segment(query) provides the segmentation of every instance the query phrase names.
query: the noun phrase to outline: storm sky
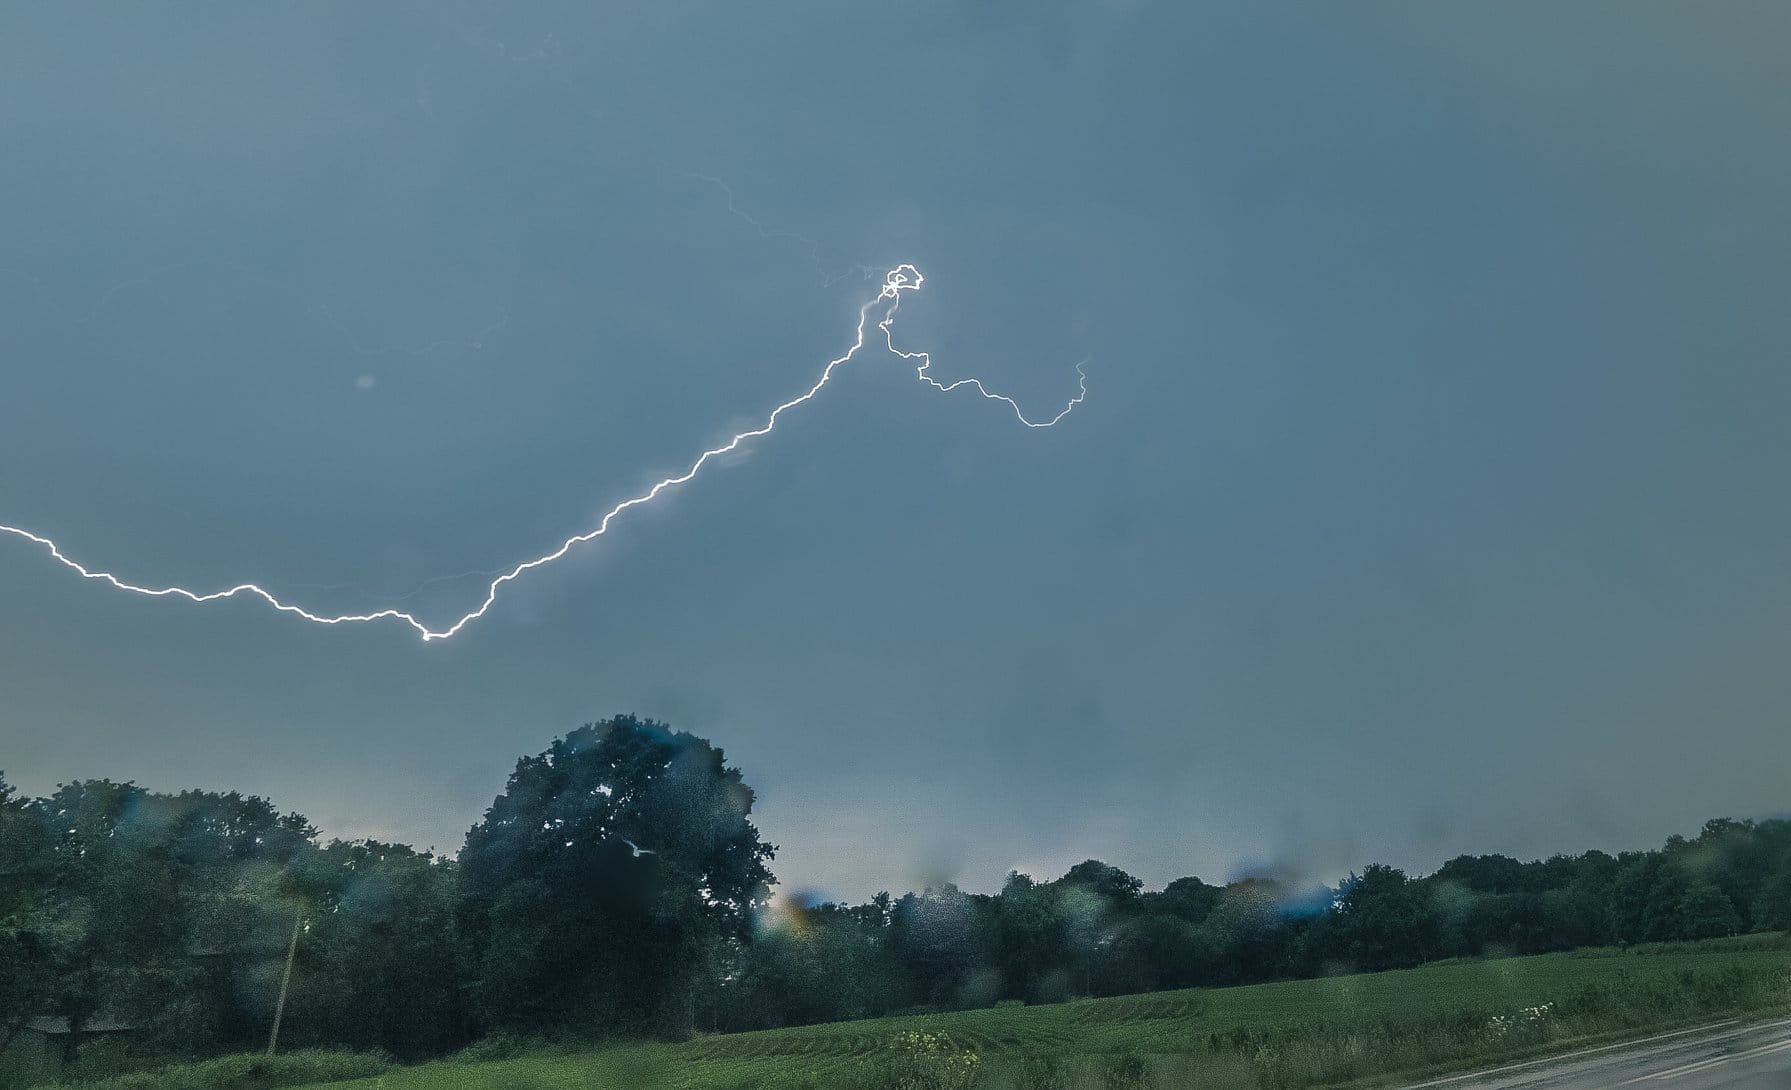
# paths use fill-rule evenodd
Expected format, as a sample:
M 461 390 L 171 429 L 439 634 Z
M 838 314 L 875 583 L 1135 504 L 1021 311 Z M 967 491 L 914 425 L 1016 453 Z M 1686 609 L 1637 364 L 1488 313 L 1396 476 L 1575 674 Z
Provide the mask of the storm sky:
M 1791 504 L 1791 109 L 1791 8 L 1774 3 L 1685 6 L 1614 1 L 1568 5 L 812 4 L 6 6 L 0 23 L 0 522 L 52 536 L 75 558 L 137 582 L 212 590 L 252 580 L 319 612 L 397 605 L 448 623 L 480 598 L 486 571 L 536 555 L 806 387 L 849 343 L 874 270 L 910 261 L 928 277 L 897 318 L 897 343 L 932 352 L 939 378 L 977 377 L 1042 416 L 1061 409 L 1086 358 L 1089 399 L 1054 429 L 1024 429 L 1002 405 L 926 388 L 897 357 L 868 351 L 770 435 L 558 563 L 513 582 L 487 616 L 450 641 L 425 644 L 403 626 L 317 627 L 244 600 L 204 606 L 131 596 L 79 578 L 24 541 L 0 537 L 0 770 L 30 793 L 83 776 L 259 792 L 341 837 L 376 836 L 454 852 L 518 758 L 585 721 L 635 711 L 714 739 L 745 772 L 784 884 L 854 899 L 943 877 L 988 890 L 1012 867 L 1047 877 L 1092 854 L 1157 884 L 1274 869 L 1330 880 L 1373 859 L 1426 871 L 1456 852 L 1645 847 L 1714 816 L 1764 816 L 1791 807 Z

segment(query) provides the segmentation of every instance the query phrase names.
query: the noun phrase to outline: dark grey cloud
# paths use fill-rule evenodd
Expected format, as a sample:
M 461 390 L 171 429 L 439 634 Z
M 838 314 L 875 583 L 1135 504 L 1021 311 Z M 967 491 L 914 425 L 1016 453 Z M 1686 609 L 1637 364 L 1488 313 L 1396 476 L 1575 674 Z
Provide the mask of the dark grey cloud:
M 1457 851 L 1640 845 L 1714 815 L 1783 810 L 1785 607 L 1788 214 L 1781 9 L 1621 4 L 1467 10 L 1123 3 L 1028 8 L 804 5 L 769 13 L 719 5 L 236 9 L 11 7 L 0 19 L 0 276 L 7 343 L 0 417 L 0 520 L 53 534 L 76 555 L 144 581 L 216 586 L 253 578 L 331 610 L 404 599 L 445 620 L 468 607 L 477 579 L 421 583 L 526 557 L 799 390 L 847 343 L 867 283 L 822 272 L 914 261 L 930 279 L 903 309 L 899 339 L 1042 410 L 1059 405 L 1088 357 L 1091 397 L 1061 428 L 1031 433 L 977 398 L 940 398 L 891 358 L 868 357 L 767 441 L 558 565 L 519 581 L 485 620 L 450 643 L 424 646 L 400 629 L 316 629 L 244 602 L 202 607 L 129 598 L 77 580 L 19 542 L 0 541 L 0 767 L 30 790 L 85 774 L 262 791 L 335 832 L 455 847 L 516 758 L 584 720 L 632 709 L 714 737 L 748 772 L 786 881 L 851 897 L 952 872 L 975 887 L 1099 854 L 1156 881 L 1272 865 L 1327 876 L 1372 857 L 1424 868 Z

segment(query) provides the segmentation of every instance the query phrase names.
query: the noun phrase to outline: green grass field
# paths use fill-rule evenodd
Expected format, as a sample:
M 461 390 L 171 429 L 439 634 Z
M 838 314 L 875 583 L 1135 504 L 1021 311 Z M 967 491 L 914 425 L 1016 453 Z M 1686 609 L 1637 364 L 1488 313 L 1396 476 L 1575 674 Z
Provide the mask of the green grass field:
M 971 1088 L 1369 1086 L 1734 1016 L 1761 1015 L 1791 1008 L 1791 941 L 1781 935 L 1709 943 L 1437 964 L 1414 970 L 1220 989 L 1192 990 L 1029 1007 L 1020 1006 L 701 1037 L 678 1044 L 625 1045 L 580 1052 L 537 1052 L 502 1061 L 453 1060 L 390 1070 L 379 1077 L 312 1085 L 365 1090 L 538 1090 L 595 1087 L 725 1090 L 838 1087 L 871 1090 L 957 1090 Z

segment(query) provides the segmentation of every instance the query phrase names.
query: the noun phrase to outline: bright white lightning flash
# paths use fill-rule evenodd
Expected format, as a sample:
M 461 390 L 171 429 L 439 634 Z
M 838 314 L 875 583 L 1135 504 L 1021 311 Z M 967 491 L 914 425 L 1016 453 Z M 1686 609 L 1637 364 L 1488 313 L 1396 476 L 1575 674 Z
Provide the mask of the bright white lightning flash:
M 645 491 L 612 506 L 592 529 L 568 538 L 549 552 L 519 563 L 490 581 L 481 604 L 445 628 L 435 631 L 407 611 L 391 608 L 361 614 L 321 615 L 284 601 L 256 584 L 246 583 L 206 594 L 179 587 L 151 588 L 128 583 L 108 572 L 93 570 L 68 557 L 54 540 L 21 528 L 0 524 L 0 531 L 43 546 L 52 558 L 85 578 L 104 582 L 118 589 L 152 597 L 180 597 L 200 604 L 242 596 L 258 597 L 274 609 L 318 624 L 333 625 L 391 620 L 409 625 L 426 641 L 448 639 L 485 614 L 496 601 L 500 588 L 524 573 L 556 561 L 575 547 L 605 534 L 617 516 L 693 479 L 709 461 L 733 452 L 746 442 L 772 432 L 783 413 L 814 398 L 831 379 L 836 369 L 854 358 L 864 348 L 868 316 L 882 304 L 883 314 L 877 325 L 890 352 L 908 361 L 917 361 L 916 378 L 945 393 L 968 385 L 987 399 L 1008 403 L 1021 423 L 1031 428 L 1051 427 L 1072 411 L 1086 397 L 1086 377 L 1081 363 L 1076 364 L 1079 391 L 1054 417 L 1036 421 L 1027 417 L 1014 398 L 992 392 L 974 377 L 943 383 L 930 376 L 931 359 L 927 353 L 897 349 L 890 328 L 900 305 L 902 293 L 919 289 L 924 279 L 915 266 L 904 264 L 887 273 L 880 292 L 860 308 L 855 341 L 848 351 L 828 363 L 817 380 L 807 391 L 773 408 L 762 426 L 735 434 L 726 444 L 704 451 L 682 474 L 660 480 Z

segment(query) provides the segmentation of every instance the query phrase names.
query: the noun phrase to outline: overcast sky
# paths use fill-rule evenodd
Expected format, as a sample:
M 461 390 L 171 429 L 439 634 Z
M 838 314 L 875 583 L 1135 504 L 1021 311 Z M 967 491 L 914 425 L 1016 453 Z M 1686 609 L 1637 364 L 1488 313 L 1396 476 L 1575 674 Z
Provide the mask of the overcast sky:
M 988 890 L 1012 867 L 1048 877 L 1093 854 L 1157 884 L 1189 872 L 1215 882 L 1270 866 L 1331 880 L 1371 859 L 1426 871 L 1457 852 L 1643 847 L 1714 816 L 1783 813 L 1791 758 L 1791 428 L 1791 85 L 1785 4 L 1208 5 L 1079 3 L 5 6 L 0 33 L 0 522 L 53 536 L 71 556 L 140 583 L 213 590 L 251 579 L 317 612 L 399 605 L 445 623 L 478 604 L 489 571 L 538 554 L 814 382 L 877 287 L 852 269 L 912 262 L 928 277 L 894 327 L 946 379 L 975 376 L 1039 416 L 1061 409 L 1086 358 L 1089 399 L 1054 429 L 1024 429 L 1002 405 L 927 388 L 887 352 L 866 352 L 770 435 L 561 561 L 509 584 L 490 613 L 452 640 L 425 644 L 401 625 L 319 627 L 244 600 L 208 605 L 135 597 L 79 578 L 24 541 L 0 536 L 0 770 L 32 793 L 80 776 L 258 792 L 340 837 L 379 836 L 453 852 L 520 756 L 587 720 L 634 711 L 714 739 L 745 772 L 785 885 L 853 899 L 946 876 Z

